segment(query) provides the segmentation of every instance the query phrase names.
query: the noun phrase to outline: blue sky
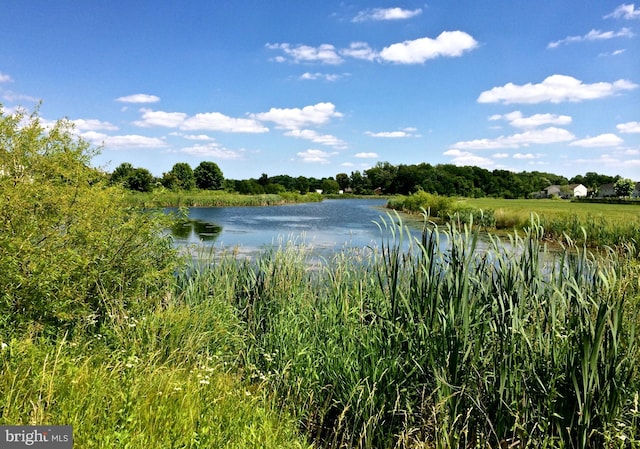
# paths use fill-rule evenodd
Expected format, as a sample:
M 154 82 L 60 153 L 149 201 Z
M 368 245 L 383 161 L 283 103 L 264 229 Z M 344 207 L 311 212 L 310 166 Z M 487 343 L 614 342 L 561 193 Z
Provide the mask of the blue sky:
M 281 174 L 321 177 L 366 170 L 380 160 L 395 164 L 448 163 L 518 171 L 545 171 L 570 177 L 591 171 L 640 179 L 640 5 L 604 0 L 393 1 L 294 1 L 286 0 L 97 1 L 4 0 L 0 20 L 0 102 L 9 113 L 21 106 L 31 110 L 38 101 L 44 122 L 65 117 L 74 122 L 79 135 L 103 149 L 93 163 L 111 170 L 124 161 L 147 169 L 159 176 L 180 161 L 195 167 L 204 160 L 217 162 L 227 178 L 238 179 Z

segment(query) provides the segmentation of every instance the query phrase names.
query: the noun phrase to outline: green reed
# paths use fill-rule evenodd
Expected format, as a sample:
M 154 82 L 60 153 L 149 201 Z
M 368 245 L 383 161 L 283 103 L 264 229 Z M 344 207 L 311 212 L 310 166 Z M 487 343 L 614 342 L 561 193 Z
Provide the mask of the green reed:
M 224 262 L 212 268 L 213 276 L 228 289 L 230 275 L 236 283 L 232 300 L 250 334 L 245 363 L 247 369 L 276 391 L 276 397 L 297 415 L 308 435 L 330 447 L 482 447 L 504 445 L 595 448 L 638 437 L 637 421 L 629 401 L 638 392 L 636 316 L 630 316 L 638 299 L 637 266 L 627 262 L 616 252 L 595 255 L 569 241 L 561 254 L 547 250 L 543 242 L 544 230 L 535 219 L 523 235 L 513 234 L 506 243 L 495 238 L 483 242 L 473 225 L 426 226 L 420 240 L 413 237 L 396 214 L 380 220 L 382 238 L 379 247 L 342 253 L 320 265 L 309 265 L 305 252 L 291 246 L 268 253 L 254 262 Z

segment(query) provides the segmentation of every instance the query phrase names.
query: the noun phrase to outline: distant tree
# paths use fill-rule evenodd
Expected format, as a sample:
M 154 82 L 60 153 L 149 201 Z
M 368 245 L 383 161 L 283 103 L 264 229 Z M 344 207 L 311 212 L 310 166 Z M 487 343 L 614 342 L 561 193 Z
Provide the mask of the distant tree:
M 340 187 L 337 181 L 333 179 L 329 178 L 327 179 L 323 179 L 322 182 L 322 189 L 324 194 L 335 194 L 339 192 Z
M 194 171 L 195 183 L 199 189 L 216 190 L 223 188 L 224 178 L 222 172 L 216 163 L 208 161 L 202 161 Z
M 264 187 L 265 186 L 270 182 L 268 175 L 266 173 L 262 173 L 261 177 L 257 180 L 258 183 Z
M 153 190 L 153 186 L 154 180 L 153 175 L 147 169 L 143 168 L 135 168 L 129 177 L 127 183 L 127 188 L 131 190 L 142 192 L 149 192 Z
M 630 179 L 626 178 L 622 178 L 615 182 L 614 187 L 615 192 L 617 196 L 622 197 L 630 197 L 635 187 L 635 182 Z
M 135 170 L 131 163 L 123 162 L 113 171 L 109 179 L 110 185 L 119 185 L 124 186 L 128 188 L 127 184 L 129 179 Z
M 265 193 L 264 191 L 264 187 L 258 183 L 255 179 L 250 179 L 248 180 L 244 180 L 236 182 L 236 188 L 238 193 L 252 195 Z
M 359 171 L 355 171 L 351 173 L 351 185 L 353 189 L 355 194 L 364 194 L 371 191 L 369 180 Z
M 350 187 L 350 182 L 349 175 L 345 173 L 338 173 L 335 179 L 336 181 L 339 185 L 340 189 L 344 190 Z
M 177 181 L 177 187 L 186 190 L 190 190 L 196 187 L 195 178 L 193 170 L 189 164 L 182 162 L 174 164 L 170 172 L 170 173 L 176 177 Z
M 304 176 L 300 176 L 296 178 L 295 183 L 295 187 L 298 192 L 299 190 L 299 193 L 304 194 L 308 193 L 309 191 L 310 184 L 308 179 Z

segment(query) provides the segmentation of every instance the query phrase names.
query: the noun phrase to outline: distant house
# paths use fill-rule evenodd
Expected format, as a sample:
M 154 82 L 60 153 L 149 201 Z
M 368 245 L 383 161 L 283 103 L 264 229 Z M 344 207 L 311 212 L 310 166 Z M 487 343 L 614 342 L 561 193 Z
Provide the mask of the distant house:
M 604 184 L 600 186 L 596 195 L 599 198 L 617 197 L 615 188 L 615 184 L 611 183 L 607 184 Z M 636 182 L 634 189 L 631 194 L 631 198 L 640 198 L 640 182 Z
M 607 183 L 609 184 L 604 184 L 599 187 L 597 192 L 596 197 L 600 198 L 615 197 L 616 195 L 615 189 L 615 185 L 612 183 Z
M 571 184 L 569 185 L 551 185 L 543 190 L 544 196 L 549 197 L 558 196 L 562 198 L 587 197 L 587 189 L 584 185 L 580 184 Z

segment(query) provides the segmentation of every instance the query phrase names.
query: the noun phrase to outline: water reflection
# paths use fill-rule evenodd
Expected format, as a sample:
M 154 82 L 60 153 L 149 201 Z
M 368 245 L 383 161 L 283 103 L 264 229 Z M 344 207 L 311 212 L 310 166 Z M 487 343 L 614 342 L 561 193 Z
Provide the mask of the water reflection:
M 171 232 L 174 237 L 180 240 L 189 241 L 200 241 L 209 243 L 213 243 L 215 241 L 222 231 L 222 226 L 209 222 L 197 219 L 187 219 L 175 225 L 171 228 Z

